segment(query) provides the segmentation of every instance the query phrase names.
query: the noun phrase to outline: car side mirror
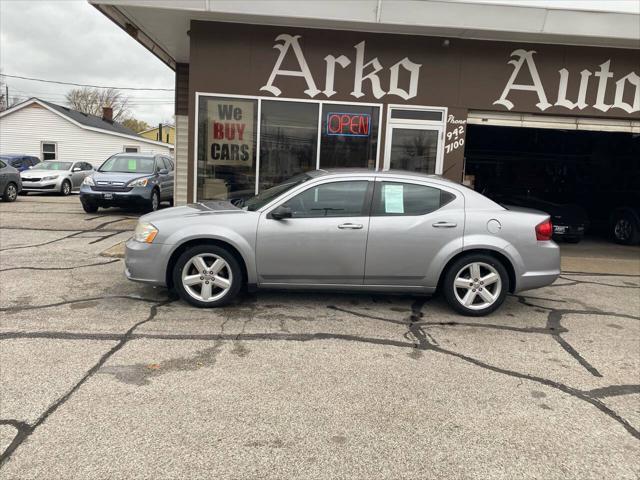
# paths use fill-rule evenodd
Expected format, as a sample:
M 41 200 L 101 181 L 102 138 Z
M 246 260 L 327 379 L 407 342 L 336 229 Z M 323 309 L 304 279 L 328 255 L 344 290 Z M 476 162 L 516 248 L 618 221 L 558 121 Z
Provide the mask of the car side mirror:
M 76 172 L 81 171 L 81 168 L 79 167 L 74 167 L 72 170 L 72 172 Z
M 162 169 L 157 172 L 161 175 L 165 175 L 169 173 L 170 172 L 166 169 Z
M 291 218 L 292 216 L 292 212 L 291 208 L 285 205 L 280 205 L 272 211 L 271 212 L 271 217 L 276 220 L 281 220 L 287 218 Z

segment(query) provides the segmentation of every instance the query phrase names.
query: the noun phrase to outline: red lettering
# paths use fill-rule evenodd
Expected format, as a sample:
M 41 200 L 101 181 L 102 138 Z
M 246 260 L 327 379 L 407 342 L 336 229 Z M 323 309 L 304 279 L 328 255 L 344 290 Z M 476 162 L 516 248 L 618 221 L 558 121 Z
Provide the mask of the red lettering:
M 222 123 L 214 122 L 213 124 L 212 131 L 214 140 L 215 139 L 221 139 L 224 137 L 223 128 L 224 128 Z
M 335 114 L 331 114 L 329 117 L 328 122 L 328 128 L 329 132 L 333 134 L 340 133 L 340 119 L 339 115 Z
M 229 140 L 233 140 L 235 137 L 235 129 L 234 124 L 225 124 L 224 126 L 225 138 Z
M 360 116 L 360 123 L 359 128 L 361 136 L 362 135 L 368 135 L 369 133 L 369 117 L 367 116 Z
M 238 138 L 241 141 L 243 141 L 243 136 L 246 125 L 244 124 L 237 124 Z

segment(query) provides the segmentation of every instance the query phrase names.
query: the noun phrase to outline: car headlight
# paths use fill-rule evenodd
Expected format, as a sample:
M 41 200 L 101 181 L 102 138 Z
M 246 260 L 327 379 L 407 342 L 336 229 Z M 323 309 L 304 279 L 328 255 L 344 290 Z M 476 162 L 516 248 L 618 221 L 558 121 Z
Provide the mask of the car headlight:
M 148 183 L 149 179 L 147 178 L 140 178 L 133 180 L 126 185 L 129 187 L 146 187 Z
M 91 176 L 87 176 L 87 178 L 86 176 L 83 182 L 83 185 L 93 186 L 96 184 Z
M 45 181 L 57 179 L 59 175 L 52 175 L 48 176 L 42 177 L 42 180 Z
M 138 222 L 134 234 L 134 240 L 144 243 L 152 243 L 158 232 L 158 229 L 150 223 L 144 222 Z

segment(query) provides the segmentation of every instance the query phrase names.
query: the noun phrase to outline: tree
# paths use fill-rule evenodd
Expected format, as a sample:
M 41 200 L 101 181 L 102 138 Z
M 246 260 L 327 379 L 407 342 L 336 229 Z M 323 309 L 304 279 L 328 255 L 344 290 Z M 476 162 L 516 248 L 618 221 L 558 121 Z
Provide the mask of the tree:
M 121 121 L 128 117 L 129 113 L 129 97 L 117 89 L 109 88 L 102 89 L 96 88 L 83 87 L 71 90 L 67 93 L 66 98 L 69 107 L 80 112 L 97 116 L 102 116 L 103 107 L 111 107 L 113 110 L 113 121 Z
M 146 122 L 142 120 L 138 120 L 132 117 L 124 119 L 121 123 L 122 125 L 138 133 L 149 129 L 151 127 Z

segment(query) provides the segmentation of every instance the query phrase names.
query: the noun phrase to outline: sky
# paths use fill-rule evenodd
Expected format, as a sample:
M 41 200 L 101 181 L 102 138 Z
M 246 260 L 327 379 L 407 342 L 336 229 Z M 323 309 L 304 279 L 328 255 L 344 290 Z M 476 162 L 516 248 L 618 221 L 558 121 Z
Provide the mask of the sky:
M 83 0 L 39 1 L 0 0 L 0 69 L 3 74 L 85 84 L 147 88 L 173 88 L 175 76 L 173 71 L 96 9 Z M 166 121 L 173 122 L 173 92 L 161 92 L 155 91 L 129 92 L 132 116 L 153 125 Z M 72 87 L 2 77 L 9 87 L 9 96 L 37 97 L 64 105 L 66 92 Z
M 5 74 L 86 84 L 146 88 L 174 88 L 174 72 L 84 0 L 61 0 L 57 1 L 39 0 L 0 0 L 0 71 Z M 130 97 L 132 116 L 153 125 L 173 119 L 173 92 L 146 91 L 142 92 L 126 92 Z M 640 0 L 450 0 L 461 1 L 555 7 L 575 7 L 589 9 L 640 13 Z M 34 96 L 60 104 L 65 104 L 65 94 L 71 87 L 3 77 L 9 87 L 9 95 L 27 98 Z

